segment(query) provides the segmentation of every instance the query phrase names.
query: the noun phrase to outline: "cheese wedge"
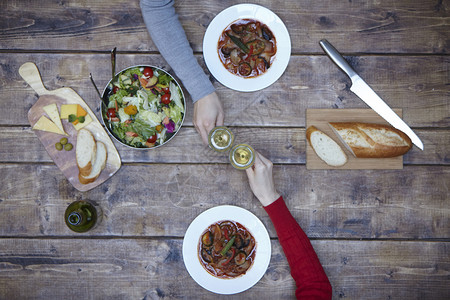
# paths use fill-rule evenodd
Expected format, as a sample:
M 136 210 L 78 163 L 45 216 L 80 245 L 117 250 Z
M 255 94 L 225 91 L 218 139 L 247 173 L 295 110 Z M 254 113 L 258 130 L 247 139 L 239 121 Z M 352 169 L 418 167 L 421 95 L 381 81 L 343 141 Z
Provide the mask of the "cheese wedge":
M 63 104 L 65 105 L 61 105 L 61 119 L 68 119 L 68 116 L 71 114 L 77 115 L 78 106 L 80 106 L 77 104 Z
M 68 134 L 64 131 L 64 130 L 60 117 L 56 103 L 54 103 L 43 107 L 44 110 L 56 126 L 66 135 Z
M 41 117 L 35 124 L 31 129 L 45 131 L 63 135 L 67 135 L 66 133 L 61 131 L 55 123 L 54 123 L 46 117 L 45 116 L 41 116 Z
M 87 114 L 87 112 L 83 109 L 81 105 L 78 105 L 77 108 L 77 117 L 82 116 L 86 116 Z
M 93 121 L 92 120 L 92 119 L 88 113 L 85 117 L 85 121 L 83 123 L 79 123 L 79 121 L 76 125 L 75 123 L 74 126 L 76 130 L 80 130 L 82 128 L 86 126 Z
M 78 117 L 83 116 L 85 117 L 85 122 L 81 123 L 77 120 L 76 120 L 72 123 L 76 130 L 79 130 L 87 125 L 92 122 L 92 119 L 85 109 L 80 105 L 78 104 L 63 104 L 65 105 L 61 105 L 61 119 L 68 119 L 70 114 L 71 115 L 75 115 L 78 119 Z
M 77 106 L 77 110 L 76 117 L 84 116 L 84 118 L 87 114 L 87 112 L 83 109 L 81 105 L 78 104 Z M 76 119 L 73 123 L 73 125 L 76 125 L 80 122 L 77 120 Z

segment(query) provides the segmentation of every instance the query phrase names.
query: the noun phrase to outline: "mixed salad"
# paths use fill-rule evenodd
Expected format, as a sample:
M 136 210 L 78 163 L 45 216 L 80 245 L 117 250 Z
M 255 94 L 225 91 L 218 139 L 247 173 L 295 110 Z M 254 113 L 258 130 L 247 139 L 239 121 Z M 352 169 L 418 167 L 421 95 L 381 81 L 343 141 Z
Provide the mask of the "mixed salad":
M 171 138 L 179 129 L 182 123 L 185 111 L 183 94 L 179 86 L 171 76 L 160 69 L 148 67 L 135 67 L 127 69 L 116 76 L 114 81 L 109 85 L 108 102 L 108 106 L 103 108 L 103 118 L 115 137 L 122 142 L 132 147 L 139 148 L 149 148 L 158 146 L 163 144 Z

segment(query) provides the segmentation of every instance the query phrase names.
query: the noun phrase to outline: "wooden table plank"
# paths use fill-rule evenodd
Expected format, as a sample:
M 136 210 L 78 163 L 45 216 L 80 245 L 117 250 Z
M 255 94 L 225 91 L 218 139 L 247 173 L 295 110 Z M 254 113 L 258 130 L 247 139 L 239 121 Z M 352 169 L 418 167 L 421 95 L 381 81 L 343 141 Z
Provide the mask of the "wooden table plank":
M 225 124 L 235 126 L 292 127 L 305 127 L 305 112 L 307 108 L 367 108 L 366 104 L 350 91 L 350 79 L 334 65 L 327 56 L 297 56 L 291 58 L 291 62 L 283 76 L 269 88 L 253 93 L 237 92 L 226 88 L 216 81 L 215 85 L 226 110 Z M 403 109 L 404 120 L 412 127 L 450 127 L 450 120 L 447 115 L 450 108 L 447 66 L 450 62 L 449 56 L 371 56 L 369 57 L 351 57 L 352 64 L 360 74 L 391 107 Z M 64 86 L 72 87 L 93 110 L 99 106 L 98 97 L 89 79 L 91 72 L 100 90 L 110 80 L 110 55 L 90 54 L 80 55 L 44 54 L 10 54 L 0 53 L 0 65 L 3 65 L 4 78 L 0 83 L 0 98 L 3 106 L 9 108 L 0 111 L 0 125 L 28 125 L 27 112 L 37 99 L 33 90 L 22 80 L 17 71 L 22 64 L 28 61 L 34 61 L 40 70 L 45 85 L 50 91 Z M 138 64 L 155 64 L 169 69 L 160 56 L 152 55 L 118 55 L 117 69 Z M 188 98 L 187 114 L 185 124 L 192 125 L 193 106 L 189 96 L 185 93 Z
M 189 95 L 185 124 L 179 135 L 165 147 L 154 151 L 130 151 L 115 143 L 125 164 L 115 176 L 90 192 L 80 192 L 72 187 L 50 159 L 28 124 L 27 113 L 38 97 L 19 76 L 18 67 L 29 60 L 38 65 L 47 88 L 73 87 L 93 110 L 98 107 L 97 96 L 89 80 L 90 72 L 101 89 L 110 79 L 110 49 L 118 47 L 117 69 L 144 63 L 170 69 L 158 53 L 144 26 L 138 0 L 125 2 L 120 0 L 100 1 L 24 1 L 6 0 L 0 2 L 0 177 L 0 299 L 30 298 L 35 299 L 107 298 L 120 299 L 243 299 L 293 299 L 295 287 L 288 265 L 268 216 L 249 189 L 245 172 L 232 169 L 224 155 L 216 153 L 203 146 L 192 125 L 193 107 Z M 450 299 L 449 212 L 448 201 L 450 120 L 449 57 L 450 47 L 449 2 L 435 0 L 331 1 L 285 0 L 259 2 L 278 14 L 287 26 L 292 42 L 292 56 L 284 75 L 272 86 L 254 93 L 243 93 L 230 90 L 211 78 L 224 105 L 226 116 L 225 122 L 242 141 L 246 141 L 275 162 L 274 173 L 276 184 L 295 218 L 310 237 L 333 287 L 333 299 Z M 324 54 L 317 42 L 326 37 L 392 108 L 402 108 L 405 121 L 418 133 L 425 145 L 425 152 L 414 148 L 404 156 L 404 170 L 305 170 L 305 114 L 307 108 L 368 108 L 349 90 L 350 80 Z M 190 222 L 204 210 L 222 204 L 238 205 L 256 214 L 266 226 L 272 239 L 272 259 L 265 276 L 250 290 L 234 296 L 215 295 L 199 287 L 186 271 L 181 253 L 183 236 Z M 193 0 L 175 2 L 177 12 L 200 65 L 207 71 L 202 55 L 203 36 L 208 25 L 218 12 L 241 1 Z M 79 199 L 89 199 L 99 203 L 105 215 L 97 228 L 85 234 L 72 233 L 63 222 L 63 212 L 69 203 Z
M 249 189 L 245 172 L 233 169 L 231 165 L 213 164 L 171 164 L 125 165 L 108 181 L 88 192 L 82 193 L 73 188 L 54 165 L 20 164 L 0 164 L 0 173 L 4 175 L 0 179 L 0 236 L 77 236 L 65 226 L 63 219 L 64 210 L 70 202 L 79 199 L 89 199 L 97 202 L 106 216 L 97 229 L 86 234 L 96 236 L 182 236 L 192 220 L 206 209 L 219 205 L 237 205 L 255 213 L 267 227 L 272 237 L 276 234 L 267 215 Z M 292 213 L 310 237 L 319 238 L 443 239 L 448 238 L 449 218 L 447 186 L 450 178 L 450 168 L 419 166 L 406 166 L 402 171 L 394 170 L 306 170 L 304 165 L 281 165 L 274 168 L 274 179 Z
M 47 298 L 60 299 L 83 298 L 144 299 L 165 298 L 230 299 L 255 298 L 266 299 L 268 294 L 273 299 L 293 299 L 295 288 L 285 257 L 277 240 L 272 241 L 272 256 L 268 270 L 261 280 L 251 289 L 236 295 L 227 296 L 214 294 L 202 288 L 190 277 L 185 268 L 182 256 L 182 239 L 156 239 L 0 239 L 0 299 Z M 333 299 L 448 299 L 450 288 L 448 284 L 448 275 L 450 271 L 449 244 L 444 242 L 352 241 L 326 240 L 328 241 L 311 241 L 333 286 Z
M 266 1 L 261 4 L 277 13 L 284 22 L 291 36 L 293 53 L 323 53 L 318 44 L 319 39 L 327 38 L 339 49 L 345 53 L 448 53 L 450 48 L 448 32 L 450 27 L 444 20 L 449 17 L 447 2 L 430 0 L 418 1 L 401 0 L 376 2 L 354 1 L 312 3 L 306 0 L 288 0 L 286 1 Z M 100 1 L 87 5 L 82 1 L 73 1 L 69 3 L 57 1 L 38 1 L 28 2 L 7 0 L 0 3 L 0 17 L 2 30 L 0 34 L 0 48 L 14 50 L 107 51 L 117 46 L 120 51 L 155 51 L 155 45 L 151 41 L 145 27 L 139 6 L 139 1 L 124 2 L 119 0 L 112 0 L 106 5 Z M 220 11 L 240 1 L 201 0 L 176 2 L 176 9 L 194 51 L 202 51 L 203 36 L 209 23 Z
M 203 145 L 200 137 L 194 128 L 185 126 L 170 143 L 161 148 L 157 148 L 146 151 L 138 150 L 131 150 L 115 141 L 113 141 L 118 150 L 123 163 L 190 163 L 194 164 L 206 162 L 211 163 L 228 163 L 228 158 L 226 154 L 216 152 Z M 306 147 L 305 128 L 274 128 L 264 127 L 260 128 L 230 127 L 236 138 L 236 143 L 245 142 L 251 145 L 258 151 L 264 151 L 270 155 L 272 161 L 277 164 L 306 164 Z M 0 162 L 43 163 L 49 163 L 53 162 L 30 127 L 0 127 L 0 139 L 2 143 L 0 150 Z M 403 157 L 404 165 L 450 165 L 448 146 L 450 142 L 450 130 L 444 129 L 417 129 L 416 132 L 425 144 L 425 152 L 414 147 Z M 188 153 L 183 149 L 194 149 Z M 27 151 L 16 151 L 21 148 Z

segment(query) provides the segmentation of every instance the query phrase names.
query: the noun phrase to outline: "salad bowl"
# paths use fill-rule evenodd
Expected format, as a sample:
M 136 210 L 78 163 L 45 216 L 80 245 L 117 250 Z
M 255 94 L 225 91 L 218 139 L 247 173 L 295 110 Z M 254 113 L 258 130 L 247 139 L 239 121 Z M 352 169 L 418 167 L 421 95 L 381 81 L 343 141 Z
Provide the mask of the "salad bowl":
M 161 68 L 149 65 L 136 65 L 124 69 L 117 73 L 108 83 L 102 92 L 101 115 L 101 120 L 113 138 L 123 145 L 135 149 L 151 149 L 161 147 L 173 139 L 180 129 L 184 121 L 186 105 L 184 95 L 180 85 L 170 74 Z

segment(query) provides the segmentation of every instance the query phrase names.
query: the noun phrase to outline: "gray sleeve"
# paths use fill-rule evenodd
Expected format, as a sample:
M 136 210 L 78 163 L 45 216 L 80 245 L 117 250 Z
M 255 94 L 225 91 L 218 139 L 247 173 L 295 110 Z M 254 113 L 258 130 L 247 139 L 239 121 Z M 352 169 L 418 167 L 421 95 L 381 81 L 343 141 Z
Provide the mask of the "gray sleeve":
M 215 91 L 214 87 L 198 63 L 190 46 L 180 22 L 173 6 L 174 0 L 140 0 L 140 5 L 145 23 L 149 33 L 154 43 L 162 55 L 180 79 L 194 102 Z

